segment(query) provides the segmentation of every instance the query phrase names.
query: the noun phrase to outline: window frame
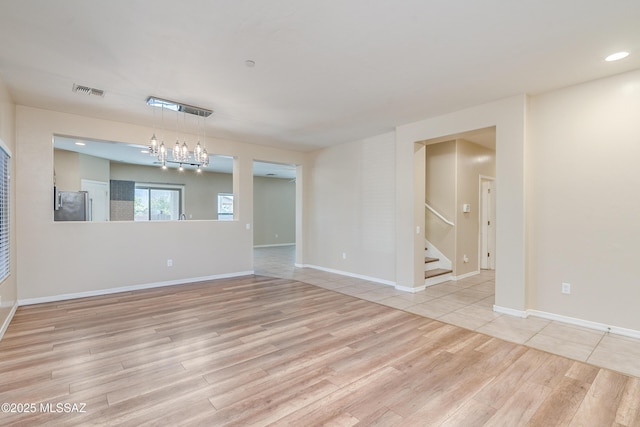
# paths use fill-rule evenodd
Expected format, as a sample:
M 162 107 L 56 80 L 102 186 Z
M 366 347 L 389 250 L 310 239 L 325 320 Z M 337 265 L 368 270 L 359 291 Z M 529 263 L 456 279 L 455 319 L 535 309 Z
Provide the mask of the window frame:
M 235 197 L 234 193 L 217 193 L 217 221 L 233 221 L 235 218 Z M 226 198 L 231 198 L 231 213 L 222 211 L 221 210 L 222 205 L 224 205 L 223 200 Z
M 161 184 L 155 183 L 135 182 L 134 190 L 143 189 L 148 190 L 149 198 L 149 204 L 151 203 L 151 191 L 153 190 L 178 191 L 179 195 L 178 208 L 178 218 L 169 220 L 157 220 L 151 219 L 151 210 L 149 205 L 148 217 L 146 220 L 136 220 L 134 212 L 134 222 L 143 222 L 172 221 L 179 220 L 181 215 L 184 213 L 185 187 L 184 185 Z

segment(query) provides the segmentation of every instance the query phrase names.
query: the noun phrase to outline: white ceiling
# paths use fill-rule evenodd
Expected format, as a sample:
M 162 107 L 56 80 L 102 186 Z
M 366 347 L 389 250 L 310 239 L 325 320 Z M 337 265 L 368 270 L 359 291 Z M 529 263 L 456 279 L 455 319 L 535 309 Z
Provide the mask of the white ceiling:
M 144 103 L 152 95 L 214 110 L 214 114 L 206 119 L 207 135 L 304 151 L 391 131 L 395 126 L 521 93 L 534 94 L 609 75 L 640 68 L 640 0 L 484 0 L 325 0 L 183 0 L 2 0 L 0 6 L 0 75 L 18 104 L 150 126 L 154 126 L 153 108 Z M 73 83 L 105 90 L 105 97 L 81 95 L 72 92 Z M 602 61 L 607 54 L 622 50 L 632 52 L 628 58 L 612 64 Z M 255 60 L 255 67 L 246 67 L 245 60 Z

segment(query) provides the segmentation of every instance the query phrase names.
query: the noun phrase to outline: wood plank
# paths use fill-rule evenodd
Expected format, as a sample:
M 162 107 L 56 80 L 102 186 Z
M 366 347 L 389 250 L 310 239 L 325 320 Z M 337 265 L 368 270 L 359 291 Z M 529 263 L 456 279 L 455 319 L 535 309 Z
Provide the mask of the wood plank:
M 640 426 L 640 378 L 634 378 L 629 378 L 616 413 L 615 421 L 622 426 Z
M 615 420 L 619 405 L 629 378 L 627 376 L 600 368 L 599 372 L 585 396 L 575 415 L 568 425 L 576 427 L 590 425 L 598 426 L 611 425 Z
M 491 406 L 479 402 L 473 399 L 469 399 L 460 406 L 458 410 L 440 424 L 440 427 L 451 427 L 474 426 L 482 426 L 495 414 L 496 409 Z
M 545 427 L 550 425 L 559 426 L 566 426 L 570 423 L 589 388 L 589 384 L 564 376 L 547 397 L 530 420 L 528 426 L 533 427 Z
M 250 276 L 20 307 L 0 344 L 0 402 L 87 402 L 86 414 L 0 414 L 0 424 L 35 425 L 269 425 L 474 425 L 607 425 L 630 426 L 640 424 L 640 380 L 416 315 L 290 279 Z
M 497 411 L 485 424 L 486 427 L 502 427 L 521 426 L 528 425 L 529 421 L 549 394 L 551 390 L 547 387 L 526 381 L 515 392 Z M 555 420 L 548 420 L 550 424 L 546 425 L 554 425 Z
M 555 356 L 533 349 L 529 349 L 501 374 L 496 377 L 494 381 L 477 395 L 474 399 L 500 410 L 505 403 L 518 389 L 521 384 L 526 381 L 535 372 L 537 368 L 551 359 Z

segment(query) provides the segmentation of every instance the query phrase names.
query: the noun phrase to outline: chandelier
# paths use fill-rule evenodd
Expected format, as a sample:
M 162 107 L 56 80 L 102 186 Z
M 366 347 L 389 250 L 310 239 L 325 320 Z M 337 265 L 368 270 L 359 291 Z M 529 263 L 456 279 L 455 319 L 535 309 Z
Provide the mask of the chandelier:
M 195 166 L 198 172 L 203 168 L 209 166 L 209 155 L 205 146 L 198 140 L 193 152 L 191 152 L 185 139 L 181 145 L 178 136 L 172 150 L 168 150 L 163 141 L 159 143 L 154 129 L 149 145 L 149 155 L 156 158 L 165 170 L 168 164 L 178 164 L 181 171 L 184 165 Z M 150 97 L 146 100 L 148 105 L 162 108 L 162 122 L 164 119 L 164 109 L 166 108 L 176 112 L 176 133 L 178 133 L 178 114 L 182 112 L 185 123 L 184 127 L 186 128 L 186 113 L 202 117 L 203 140 L 206 142 L 206 132 L 204 124 L 204 119 L 212 114 L 213 111 L 155 97 Z M 155 126 L 155 109 L 154 111 L 154 128 Z

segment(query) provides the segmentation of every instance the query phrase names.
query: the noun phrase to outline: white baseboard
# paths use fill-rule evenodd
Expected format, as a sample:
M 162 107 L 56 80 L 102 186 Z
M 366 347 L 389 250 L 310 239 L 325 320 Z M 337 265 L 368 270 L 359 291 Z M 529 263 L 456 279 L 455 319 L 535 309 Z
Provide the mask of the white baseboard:
M 391 286 L 396 286 L 395 282 L 377 278 L 343 271 L 338 270 L 314 265 L 306 264 L 295 264 L 296 267 L 303 268 L 310 268 L 318 270 L 327 272 L 360 279 L 378 283 Z
M 426 290 L 427 285 L 423 285 L 418 287 L 409 287 L 397 285 L 395 285 L 395 289 L 400 291 L 412 293 L 415 293 Z
M 258 245 L 254 245 L 253 248 L 261 248 L 276 247 L 291 246 L 295 246 L 295 243 L 283 243 L 279 244 L 274 244 Z
M 238 272 L 216 275 L 190 278 L 144 284 L 105 289 L 75 293 L 63 294 L 51 296 L 18 300 L 18 306 L 60 301 L 88 297 L 105 295 L 124 292 L 161 287 L 169 286 L 213 280 L 250 275 L 254 274 L 253 270 Z
M 5 320 L 1 328 L 0 329 L 0 339 L 1 341 L 10 323 L 13 318 L 18 307 L 18 302 L 16 302 L 13 306 L 9 314 Z
M 458 276 L 454 276 L 453 275 L 452 280 L 460 280 L 464 279 L 480 274 L 480 273 L 479 269 L 478 271 L 474 271 Z
M 526 310 L 530 315 L 556 321 L 583 327 L 600 331 L 608 332 L 633 338 L 640 339 L 640 331 L 606 324 L 598 322 L 590 321 L 542 311 L 534 310 Z
M 494 305 L 493 306 L 493 311 L 498 313 L 507 314 L 513 316 L 524 318 L 527 318 L 529 314 L 527 310 L 521 310 L 511 309 L 511 308 Z
M 530 309 L 526 310 L 517 310 L 505 307 L 494 305 L 493 310 L 499 313 L 506 314 L 518 317 L 525 318 L 531 315 L 537 317 L 560 322 L 583 327 L 590 329 L 606 332 L 638 339 L 640 339 L 640 331 L 602 323 L 557 314 L 553 313 Z

